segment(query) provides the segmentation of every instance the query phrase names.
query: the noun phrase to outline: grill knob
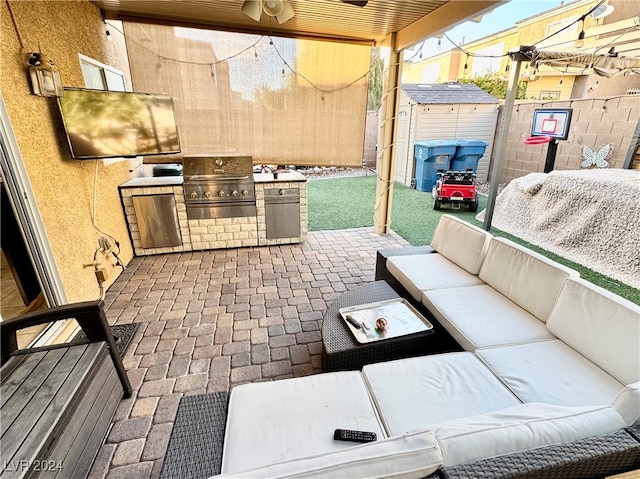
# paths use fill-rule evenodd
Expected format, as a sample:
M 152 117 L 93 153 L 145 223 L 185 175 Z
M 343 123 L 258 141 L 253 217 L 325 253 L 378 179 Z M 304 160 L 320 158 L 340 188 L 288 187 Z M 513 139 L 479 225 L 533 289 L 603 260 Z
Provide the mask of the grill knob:
M 221 190 L 221 191 L 218 192 L 218 196 L 220 197 L 224 197 L 225 196 L 225 192 Z
M 210 198 L 211 195 L 209 191 L 207 191 L 204 193 L 204 197 L 206 198 Z
M 280 194 L 278 195 L 284 195 L 285 191 L 284 193 L 284 189 L 279 189 L 278 193 Z
M 242 195 L 243 196 L 247 196 L 249 193 L 246 189 L 244 191 L 243 189 L 241 193 Z
M 237 190 L 233 190 L 231 194 L 233 197 L 237 197 L 239 194 Z
M 190 194 L 190 197 L 193 198 L 197 198 L 197 193 L 194 191 L 193 190 Z
M 216 158 L 215 163 L 218 166 L 222 166 L 223 164 L 223 160 L 221 159 L 217 159 Z

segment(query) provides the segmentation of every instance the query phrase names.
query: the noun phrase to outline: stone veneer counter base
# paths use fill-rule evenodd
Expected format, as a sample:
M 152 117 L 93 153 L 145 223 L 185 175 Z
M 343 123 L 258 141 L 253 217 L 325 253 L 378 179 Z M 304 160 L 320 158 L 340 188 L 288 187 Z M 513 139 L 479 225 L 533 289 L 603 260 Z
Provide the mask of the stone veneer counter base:
M 307 205 L 307 178 L 296 172 L 279 173 L 276 179 L 273 174 L 254 174 L 256 196 L 257 216 L 219 219 L 188 219 L 187 215 L 183 189 L 183 177 L 179 176 L 135 178 L 126 182 L 119 187 L 125 217 L 136 256 L 214 249 L 274 245 L 300 243 L 306 240 L 308 230 L 307 221 L 308 210 Z M 172 194 L 175 199 L 177 218 L 182 244 L 178 246 L 155 248 L 143 248 L 133 200 L 134 196 L 165 195 Z M 265 190 L 274 188 L 299 189 L 300 213 L 300 235 L 295 237 L 267 239 L 266 232 Z

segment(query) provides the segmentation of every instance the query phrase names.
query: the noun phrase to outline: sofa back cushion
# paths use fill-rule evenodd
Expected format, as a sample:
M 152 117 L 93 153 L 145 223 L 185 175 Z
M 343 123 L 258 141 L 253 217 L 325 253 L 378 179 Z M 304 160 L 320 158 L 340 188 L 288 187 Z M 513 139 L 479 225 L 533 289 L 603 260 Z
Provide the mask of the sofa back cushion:
M 628 385 L 621 391 L 613 401 L 613 405 L 629 426 L 640 425 L 640 382 L 636 382 Z
M 440 254 L 470 273 L 477 275 L 480 269 L 488 243 L 492 236 L 491 234 L 479 228 L 453 216 L 444 214 L 441 217 L 435 231 L 430 246 Z
M 580 278 L 570 278 L 564 285 L 558 297 L 547 324 L 550 332 L 624 384 L 630 384 L 640 381 L 640 306 L 613 293 Z
M 502 238 L 492 238 L 489 244 L 487 253 L 481 267 L 479 275 L 480 279 L 540 320 L 546 322 L 557 297 L 566 278 L 570 276 L 578 276 L 577 272 L 513 242 Z
M 435 424 L 431 427 L 441 449 L 445 467 L 453 466 L 483 459 L 554 444 L 573 441 L 616 431 L 627 426 L 613 406 L 566 407 L 542 403 L 525 403 L 495 412 Z

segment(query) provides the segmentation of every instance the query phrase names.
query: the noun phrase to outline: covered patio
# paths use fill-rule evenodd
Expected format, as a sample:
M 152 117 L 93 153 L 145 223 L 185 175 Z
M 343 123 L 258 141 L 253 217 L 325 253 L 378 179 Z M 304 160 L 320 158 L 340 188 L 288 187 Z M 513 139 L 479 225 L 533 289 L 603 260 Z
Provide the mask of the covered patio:
M 391 231 L 391 206 L 393 187 L 395 123 L 403 50 L 466 19 L 478 17 L 503 1 L 411 1 L 371 0 L 366 8 L 336 0 L 290 0 L 295 17 L 281 24 L 263 16 L 257 23 L 239 12 L 242 1 L 161 1 L 97 0 L 80 4 L 99 8 L 104 22 L 113 19 L 325 40 L 388 47 L 390 54 L 385 79 L 377 165 L 376 219 L 374 228 L 312 232 L 302 244 L 213 250 L 134 257 L 129 244 L 125 245 L 125 267 L 105 292 L 105 311 L 110 326 L 139 325 L 122 360 L 134 393 L 120 402 L 104 444 L 100 449 L 89 478 L 160 478 L 181 398 L 186 396 L 220 392 L 225 393 L 242 384 L 313 375 L 322 370 L 322 319 L 330 304 L 347 291 L 374 280 L 377 250 L 409 246 L 406 241 Z M 70 266 L 65 269 L 65 285 L 58 281 L 59 290 L 45 291 L 50 306 L 66 303 L 65 286 L 74 301 L 91 296 L 91 290 L 72 288 L 84 280 Z M 116 174 L 101 179 L 100 187 L 109 186 L 108 200 L 119 207 L 116 188 L 128 171 L 120 164 Z M 32 208 L 48 203 L 42 175 L 33 167 L 37 155 L 28 151 L 29 173 L 40 181 Z M 46 240 L 45 227 L 48 232 L 65 229 L 55 221 L 64 215 L 45 211 L 41 232 L 34 235 L 36 244 Z M 92 213 L 76 213 L 82 226 L 96 228 L 95 194 Z M 53 252 L 58 253 L 78 235 L 77 229 L 61 240 L 54 235 Z M 76 166 L 53 161 L 52 177 Z M 107 201 L 101 201 L 102 218 L 113 218 Z M 10 108 L 9 118 L 21 105 L 6 95 Z M 91 251 L 95 248 L 93 235 L 88 235 L 83 249 Z M 125 239 L 126 226 L 119 217 L 114 222 Z M 58 124 L 48 131 L 54 150 Z M 18 199 L 22 193 L 20 180 L 10 192 Z M 80 180 L 91 178 L 91 172 L 85 167 Z M 94 188 L 98 181 L 98 165 L 96 161 Z M 53 271 L 57 270 L 53 253 L 50 266 Z M 66 151 L 53 158 L 65 160 Z M 20 133 L 26 131 L 25 122 L 20 123 Z M 12 150 L 17 150 L 17 142 L 12 140 Z M 94 279 L 88 270 L 84 278 Z
M 321 328 L 323 315 L 334 300 L 344 292 L 374 279 L 376 250 L 402 247 L 409 244 L 396 234 L 376 235 L 370 227 L 344 230 L 311 232 L 305 244 L 207 251 L 135 258 L 105 296 L 105 309 L 110 325 L 138 323 L 138 328 L 123 360 L 134 391 L 132 397 L 121 402 L 113 420 L 113 427 L 93 466 L 90 478 L 110 478 L 125 477 L 146 478 L 159 477 L 180 400 L 185 395 L 227 391 L 239 384 L 311 375 L 321 371 Z M 205 460 L 194 456 L 193 461 Z

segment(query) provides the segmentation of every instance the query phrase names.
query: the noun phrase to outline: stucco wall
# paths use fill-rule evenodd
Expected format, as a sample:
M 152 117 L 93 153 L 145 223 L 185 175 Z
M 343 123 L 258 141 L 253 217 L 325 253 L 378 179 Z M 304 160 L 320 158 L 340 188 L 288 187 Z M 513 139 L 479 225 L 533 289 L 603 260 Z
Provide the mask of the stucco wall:
M 500 181 L 506 182 L 533 172 L 543 172 L 548 145 L 524 145 L 523 140 L 531 135 L 533 111 L 538 108 L 573 108 L 568 140 L 559 141 L 555 164 L 556 170 L 580 169 L 582 145 L 587 145 L 597 150 L 604 145 L 610 143 L 614 145 L 613 155 L 608 161 L 611 168 L 622 168 L 627 153 L 632 142 L 637 142 L 633 135 L 640 117 L 640 96 L 618 96 L 614 97 L 566 101 L 522 103 L 514 107 L 504 159 Z
M 98 9 L 86 0 L 76 1 L 12 1 L 11 6 L 19 35 L 11 20 L 6 2 L 0 2 L 1 40 L 1 64 L 0 85 L 9 116 L 56 262 L 67 298 L 71 302 L 96 299 L 100 294 L 93 268 L 82 265 L 92 262 L 101 234 L 93 225 L 94 177 L 97 169 L 95 220 L 96 226 L 120 242 L 122 260 L 128 264 L 133 254 L 116 186 L 129 179 L 132 162 L 127 160 L 106 166 L 102 160 L 79 161 L 71 159 L 56 100 L 32 95 L 25 68 L 25 52 L 41 51 L 54 60 L 65 86 L 83 87 L 84 83 L 78 53 L 82 54 L 126 72 L 129 84 L 127 56 L 123 38 L 115 29 L 109 28 L 113 41 L 107 41 L 106 28 Z M 99 255 L 99 259 L 107 268 L 108 278 L 107 285 L 113 283 L 121 268 L 113 266 L 114 259 Z M 20 37 L 25 49 L 21 50 Z

